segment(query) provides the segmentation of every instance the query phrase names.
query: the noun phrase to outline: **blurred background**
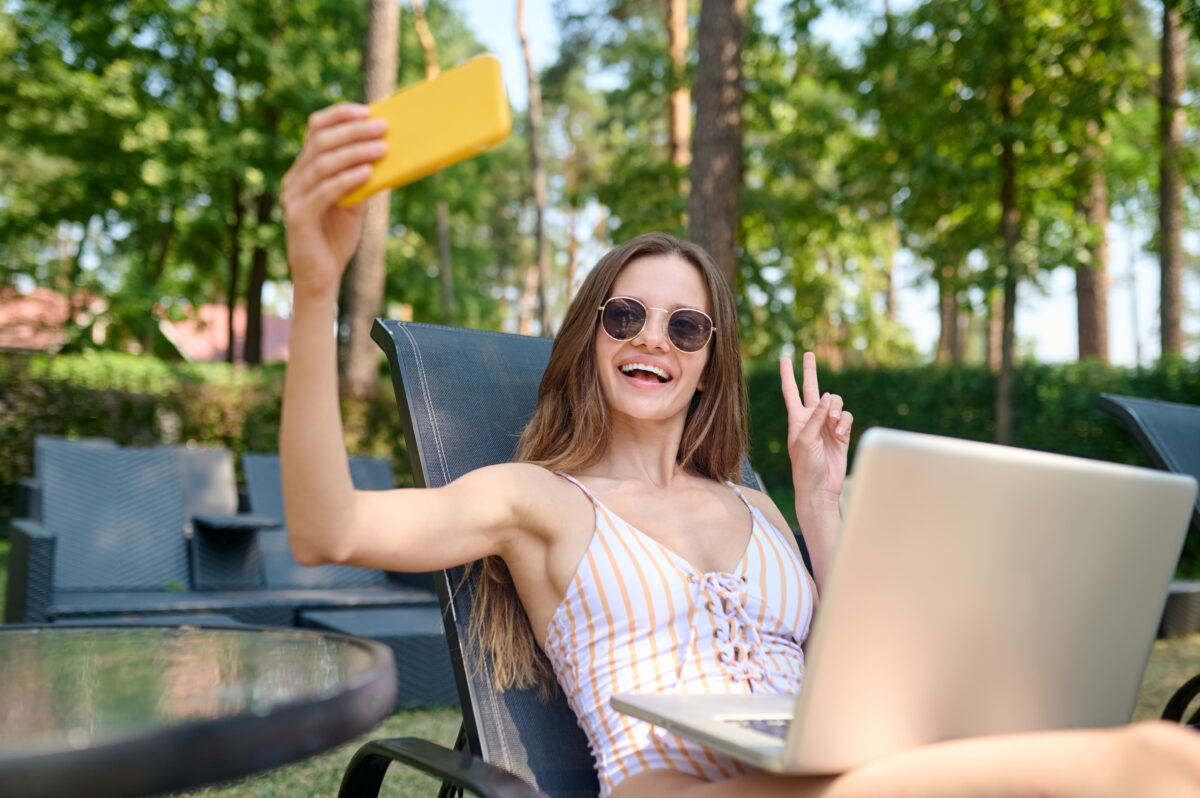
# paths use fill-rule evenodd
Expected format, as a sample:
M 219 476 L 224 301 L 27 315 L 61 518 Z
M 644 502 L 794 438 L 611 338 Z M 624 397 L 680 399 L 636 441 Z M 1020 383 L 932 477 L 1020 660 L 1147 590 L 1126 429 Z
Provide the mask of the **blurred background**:
M 29 471 L 33 434 L 104 435 L 126 443 L 213 441 L 240 451 L 274 451 L 290 300 L 278 182 L 301 146 L 307 115 L 329 103 L 382 96 L 485 51 L 500 55 L 516 121 L 513 134 L 495 150 L 372 201 L 362 244 L 344 283 L 340 331 L 349 446 L 405 460 L 378 352 L 366 336 L 375 315 L 542 335 L 552 335 L 574 288 L 604 249 L 649 229 L 689 236 L 709 248 L 735 285 L 752 400 L 753 459 L 770 483 L 787 484 L 774 360 L 810 348 L 862 425 L 885 424 L 1141 463 L 1126 435 L 1091 409 L 1100 390 L 1200 403 L 1200 11 L 1195 0 L 711 0 L 122 0 L 98 5 L 77 0 L 3 0 L 0 18 L 0 400 L 0 514 L 7 486 Z

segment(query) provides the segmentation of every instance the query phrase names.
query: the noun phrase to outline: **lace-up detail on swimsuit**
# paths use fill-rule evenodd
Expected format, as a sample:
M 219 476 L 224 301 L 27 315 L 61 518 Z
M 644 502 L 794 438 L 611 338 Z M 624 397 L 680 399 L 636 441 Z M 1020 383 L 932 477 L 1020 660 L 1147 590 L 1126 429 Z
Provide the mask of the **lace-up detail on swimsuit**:
M 746 579 L 721 572 L 688 575 L 688 581 L 697 586 L 693 612 L 703 607 L 710 615 L 713 632 L 713 646 L 717 659 L 727 670 L 729 676 L 735 681 L 762 682 L 767 672 L 761 663 L 763 645 L 755 620 L 746 611 L 747 593 L 745 587 Z M 695 637 L 698 626 L 693 620 L 689 622 Z M 688 647 L 696 645 L 694 638 Z
M 775 529 L 735 486 L 730 485 L 748 508 L 753 523 L 746 551 L 733 572 L 700 572 L 677 554 L 620 518 L 571 476 L 563 475 L 578 486 L 593 503 L 597 520 L 593 537 L 549 626 L 545 651 L 590 743 L 600 780 L 602 797 L 629 775 L 649 769 L 673 769 L 711 780 L 747 771 L 746 766 L 662 729 L 618 713 L 608 705 L 612 694 L 628 692 L 704 693 L 788 693 L 794 691 L 804 671 L 803 645 L 813 613 L 814 589 L 806 570 L 782 531 Z

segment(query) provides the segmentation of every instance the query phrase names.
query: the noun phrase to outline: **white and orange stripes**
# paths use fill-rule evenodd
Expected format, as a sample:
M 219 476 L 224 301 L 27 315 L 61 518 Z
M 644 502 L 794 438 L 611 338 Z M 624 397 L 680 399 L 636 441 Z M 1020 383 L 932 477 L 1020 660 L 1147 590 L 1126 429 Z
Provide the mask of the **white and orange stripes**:
M 623 520 L 592 495 L 579 481 L 565 474 L 594 504 L 596 520 L 593 536 L 563 600 L 550 622 L 545 650 L 590 744 L 604 797 L 627 776 L 649 769 L 672 769 L 713 780 L 747 772 L 747 766 L 655 726 L 616 712 L 608 704 L 613 693 L 640 692 L 693 693 L 793 693 L 805 672 L 802 645 L 807 636 L 814 608 L 814 586 L 800 559 L 783 535 L 731 484 L 752 515 L 751 538 L 735 572 L 698 572 L 683 558 Z

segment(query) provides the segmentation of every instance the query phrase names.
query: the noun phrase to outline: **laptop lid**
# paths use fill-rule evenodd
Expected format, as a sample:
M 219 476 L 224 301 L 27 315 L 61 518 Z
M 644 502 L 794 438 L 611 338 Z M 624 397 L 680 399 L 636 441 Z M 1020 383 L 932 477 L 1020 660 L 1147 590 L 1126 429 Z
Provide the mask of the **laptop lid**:
M 721 745 L 715 724 L 694 735 L 669 717 L 645 718 L 779 772 L 833 773 L 920 744 L 966 736 L 1042 729 L 1116 725 L 1130 719 L 1197 489 L 1193 478 L 1128 466 L 915 433 L 872 428 L 858 442 L 842 534 L 806 649 L 807 668 L 785 743 L 772 753 L 765 744 L 749 756 L 745 729 L 735 730 L 736 744 Z M 750 707 L 737 699 L 728 711 L 714 710 L 717 715 L 738 716 Z M 622 697 L 613 705 L 646 717 Z M 670 714 L 663 701 L 654 703 L 654 714 Z

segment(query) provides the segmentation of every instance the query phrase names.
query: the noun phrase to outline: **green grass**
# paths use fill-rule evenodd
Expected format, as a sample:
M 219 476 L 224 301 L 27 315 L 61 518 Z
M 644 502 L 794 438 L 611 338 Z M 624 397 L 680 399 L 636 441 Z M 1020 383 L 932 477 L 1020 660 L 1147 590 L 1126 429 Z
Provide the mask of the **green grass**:
M 448 709 L 403 711 L 395 713 L 368 734 L 313 758 L 263 774 L 186 793 L 176 794 L 175 798 L 290 798 L 336 796 L 342 775 L 354 753 L 361 744 L 374 739 L 409 736 L 422 737 L 451 747 L 457 734 L 460 718 L 458 708 Z M 402 766 L 393 766 L 385 779 L 380 795 L 386 798 L 428 798 L 437 794 L 439 782 Z

